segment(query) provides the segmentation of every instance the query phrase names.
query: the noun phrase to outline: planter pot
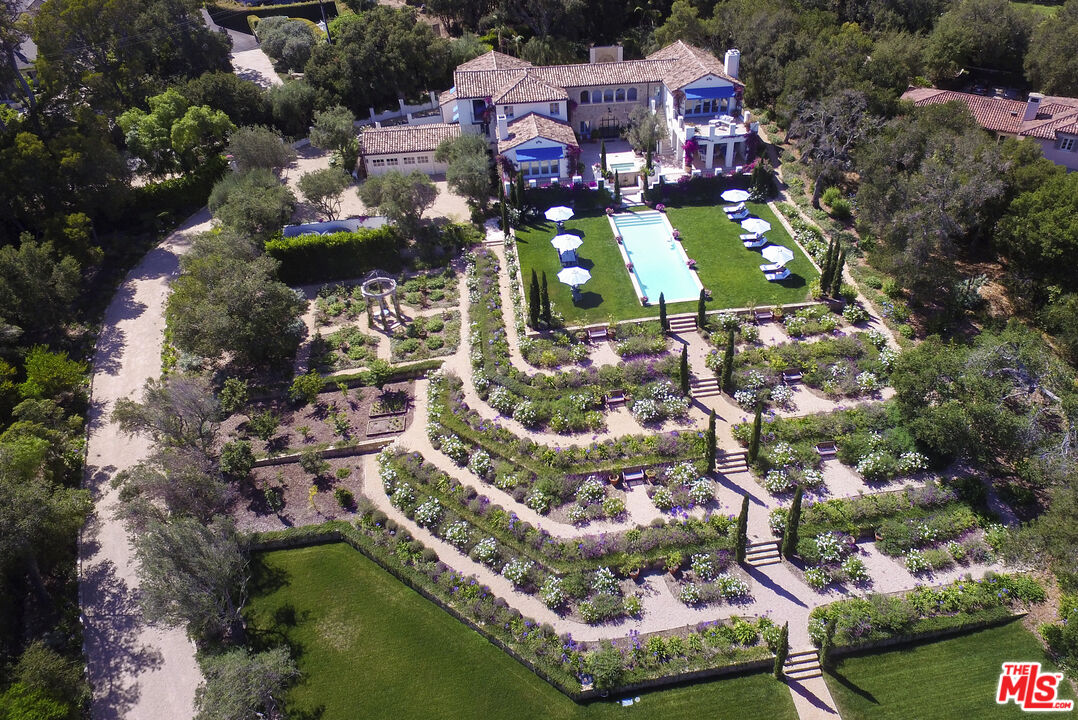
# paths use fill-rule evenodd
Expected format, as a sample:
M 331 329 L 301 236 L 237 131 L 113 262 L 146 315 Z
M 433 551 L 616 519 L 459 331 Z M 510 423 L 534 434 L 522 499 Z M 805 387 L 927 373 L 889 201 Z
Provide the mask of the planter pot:
M 631 580 L 636 581 L 640 578 L 641 572 L 640 568 L 629 572 L 628 575 Z
M 875 541 L 879 542 L 883 540 L 883 538 L 877 530 L 875 533 L 874 531 L 874 537 Z

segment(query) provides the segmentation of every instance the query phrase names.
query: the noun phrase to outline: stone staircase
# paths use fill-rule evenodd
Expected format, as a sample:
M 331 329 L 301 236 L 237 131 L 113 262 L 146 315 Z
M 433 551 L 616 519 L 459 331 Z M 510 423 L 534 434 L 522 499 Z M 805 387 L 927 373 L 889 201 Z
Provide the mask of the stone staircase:
M 692 332 L 697 329 L 696 317 L 692 315 L 672 317 L 669 320 L 670 332 L 676 334 Z
M 720 395 L 722 391 L 717 378 L 712 376 L 703 378 L 693 378 L 690 382 L 690 393 L 692 397 L 696 398 Z
M 483 243 L 484 246 L 489 247 L 504 246 L 504 236 L 500 232 L 496 234 L 488 234 Z
M 747 459 L 747 452 L 742 450 L 740 451 L 728 451 L 716 458 L 716 470 L 721 473 L 726 474 L 748 470 Z
M 781 556 L 779 550 L 779 545 L 777 541 L 766 541 L 762 542 L 750 543 L 746 546 L 745 560 L 746 564 L 757 567 L 777 564 L 781 562 Z
M 784 664 L 784 673 L 789 680 L 800 681 L 823 676 L 817 650 L 803 650 L 801 651 L 791 651 Z

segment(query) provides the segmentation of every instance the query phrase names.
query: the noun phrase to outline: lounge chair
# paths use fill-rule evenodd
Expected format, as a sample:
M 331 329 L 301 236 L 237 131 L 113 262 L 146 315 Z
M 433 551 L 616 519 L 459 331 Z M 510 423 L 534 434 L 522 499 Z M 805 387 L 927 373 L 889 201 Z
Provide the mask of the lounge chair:
M 780 264 L 774 263 L 770 263 L 768 264 L 761 264 L 759 267 L 762 272 L 766 274 L 769 273 L 776 273 L 781 271 L 784 266 Z
M 574 251 L 568 250 L 559 254 L 560 260 L 563 267 L 568 267 L 576 264 L 579 261 Z
M 770 282 L 777 282 L 785 279 L 790 276 L 790 272 L 788 268 L 783 267 L 780 271 L 765 273 L 765 278 Z
M 749 218 L 749 213 L 745 208 L 735 213 L 727 213 L 728 219 L 732 221 L 740 221 Z
M 740 212 L 745 209 L 744 201 L 733 205 L 724 206 L 723 210 L 728 214 Z
M 753 240 L 747 240 L 742 243 L 746 249 L 754 249 L 766 246 L 770 242 L 765 236 L 758 236 Z
M 762 235 L 759 233 L 744 233 L 739 236 L 739 239 L 744 242 L 747 241 L 753 241 L 759 239 Z
M 609 339 L 608 330 L 607 326 L 587 328 L 587 334 L 589 342 L 602 342 Z

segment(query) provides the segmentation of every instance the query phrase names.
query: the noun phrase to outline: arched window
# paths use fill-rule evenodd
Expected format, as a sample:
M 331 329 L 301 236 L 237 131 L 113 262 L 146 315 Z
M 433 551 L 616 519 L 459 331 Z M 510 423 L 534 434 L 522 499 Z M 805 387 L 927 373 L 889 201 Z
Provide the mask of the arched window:
M 589 92 L 585 90 L 580 93 L 580 104 L 588 104 L 590 101 L 590 97 Z
M 602 103 L 602 92 L 599 90 L 593 90 L 592 93 L 592 103 Z
M 627 90 L 626 101 L 633 102 L 637 101 L 637 88 L 633 87 Z
M 615 102 L 625 102 L 625 90 L 622 88 L 617 88 L 615 96 Z
M 603 102 L 614 102 L 614 94 L 613 90 L 608 88 L 604 90 L 603 97 Z

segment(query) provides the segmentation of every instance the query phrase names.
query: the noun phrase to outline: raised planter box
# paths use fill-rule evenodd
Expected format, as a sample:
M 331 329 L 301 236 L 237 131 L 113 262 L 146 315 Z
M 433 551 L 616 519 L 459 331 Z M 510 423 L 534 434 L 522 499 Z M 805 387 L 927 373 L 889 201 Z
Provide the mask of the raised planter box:
M 396 413 L 396 414 L 373 417 L 367 422 L 366 433 L 369 436 L 376 436 L 403 432 L 406 424 L 405 419 L 405 413 Z

